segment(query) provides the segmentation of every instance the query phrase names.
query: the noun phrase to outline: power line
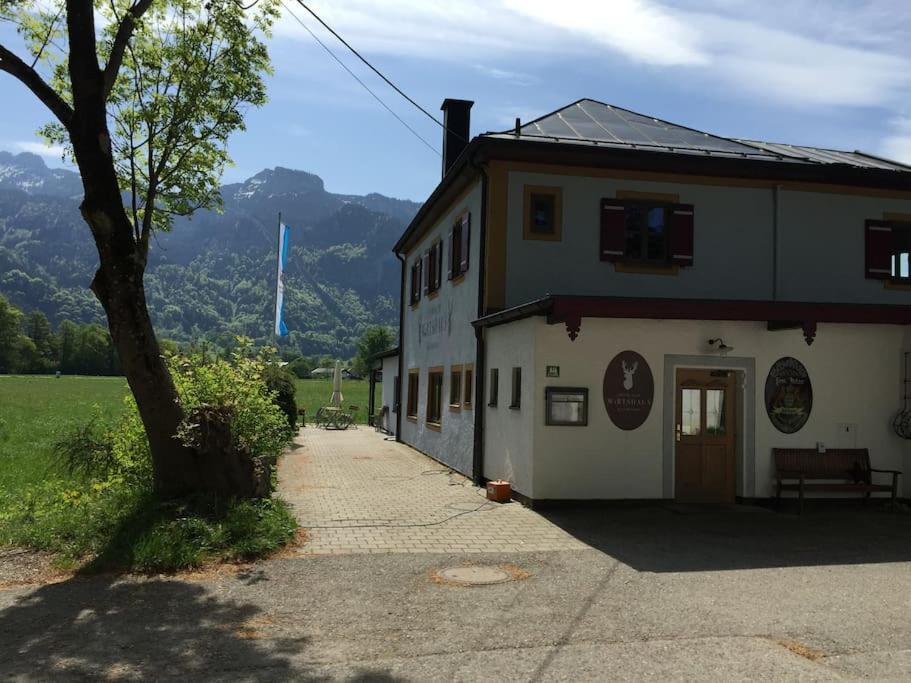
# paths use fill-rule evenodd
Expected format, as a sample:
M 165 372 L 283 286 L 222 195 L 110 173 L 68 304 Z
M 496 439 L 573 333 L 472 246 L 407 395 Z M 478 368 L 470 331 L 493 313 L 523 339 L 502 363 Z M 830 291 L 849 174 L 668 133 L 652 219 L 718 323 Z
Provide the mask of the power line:
M 295 1 L 309 13 L 327 30 L 337 39 L 363 63 L 407 101 L 446 131 L 452 133 L 442 122 L 405 93 L 363 56 L 319 16 L 306 4 L 301 0 Z M 469 142 L 457 134 L 455 135 L 465 142 Z
M 281 0 L 281 4 L 288 12 L 334 60 L 376 100 L 409 131 L 435 154 L 441 156 L 440 152 L 406 122 L 393 110 L 331 50 L 287 5 L 283 0 Z M 355 51 L 305 5 L 298 0 L 302 6 L 312 14 L 331 32 L 364 62 L 370 65 Z M 412 100 L 381 74 L 382 78 L 407 99 L 441 126 L 443 125 Z M 373 70 L 379 74 L 379 72 L 371 66 Z

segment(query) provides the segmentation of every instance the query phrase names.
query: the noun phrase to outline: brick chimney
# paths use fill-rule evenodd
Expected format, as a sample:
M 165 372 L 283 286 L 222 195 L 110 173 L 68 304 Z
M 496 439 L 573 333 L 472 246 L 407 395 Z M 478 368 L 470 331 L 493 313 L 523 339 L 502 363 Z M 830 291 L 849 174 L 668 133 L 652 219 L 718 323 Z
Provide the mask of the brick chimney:
M 470 137 L 470 110 L 474 103 L 473 101 L 447 98 L 442 104 L 441 109 L 444 113 L 443 122 L 444 126 L 442 155 L 443 159 L 443 177 L 447 174 L 453 164 L 468 144 Z

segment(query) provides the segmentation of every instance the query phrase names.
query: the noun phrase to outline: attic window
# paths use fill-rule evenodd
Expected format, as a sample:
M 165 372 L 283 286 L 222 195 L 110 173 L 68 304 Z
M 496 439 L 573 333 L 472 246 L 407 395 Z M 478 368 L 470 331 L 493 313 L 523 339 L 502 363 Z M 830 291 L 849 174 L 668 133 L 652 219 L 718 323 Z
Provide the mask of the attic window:
M 524 186 L 524 224 L 523 235 L 524 239 L 529 240 L 560 241 L 562 237 L 562 189 L 557 187 Z

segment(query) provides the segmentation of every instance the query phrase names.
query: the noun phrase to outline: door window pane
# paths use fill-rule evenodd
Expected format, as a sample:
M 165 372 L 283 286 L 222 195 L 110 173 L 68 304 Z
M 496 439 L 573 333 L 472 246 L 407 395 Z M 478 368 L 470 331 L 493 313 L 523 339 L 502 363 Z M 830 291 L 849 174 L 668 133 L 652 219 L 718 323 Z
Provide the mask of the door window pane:
M 706 391 L 706 432 L 710 435 L 724 435 L 726 432 L 725 415 L 725 394 L 724 390 L 718 389 L 710 389 Z
M 701 431 L 701 416 L 700 389 L 682 389 L 681 434 L 689 436 L 698 435 Z

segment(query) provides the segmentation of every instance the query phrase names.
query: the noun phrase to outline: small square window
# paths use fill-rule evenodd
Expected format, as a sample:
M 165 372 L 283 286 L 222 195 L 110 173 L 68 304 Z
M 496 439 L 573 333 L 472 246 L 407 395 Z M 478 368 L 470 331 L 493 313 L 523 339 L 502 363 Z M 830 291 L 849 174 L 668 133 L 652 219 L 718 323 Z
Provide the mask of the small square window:
M 893 241 L 891 259 L 891 275 L 893 280 L 899 282 L 911 282 L 911 225 L 899 223 L 894 223 L 892 229 Z
M 521 367 L 514 367 L 512 370 L 512 377 L 511 398 L 509 407 L 512 409 L 519 409 L 521 406 L 521 389 L 522 371 Z
M 546 407 L 545 424 L 551 426 L 586 426 L 588 410 L 588 389 L 582 388 L 546 387 L 545 392 L 545 401 Z
M 464 387 L 462 395 L 462 403 L 463 407 L 470 408 L 473 402 L 473 393 L 474 389 L 473 382 L 473 366 L 465 366 L 463 371 Z
M 524 186 L 524 222 L 523 237 L 527 240 L 536 240 L 559 241 L 562 237 L 562 192 L 560 187 L 546 187 Z
M 443 379 L 443 372 L 442 368 L 431 368 L 428 372 L 428 387 L 427 402 L 426 423 L 437 426 L 441 423 L 442 413 Z
M 407 411 L 406 416 L 413 419 L 417 419 L 418 407 L 419 379 L 419 369 L 409 370 L 408 379 Z
M 492 368 L 489 372 L 489 398 L 488 407 L 496 407 L 498 403 L 498 368 Z
M 450 372 L 450 382 L 449 403 L 450 407 L 455 409 L 459 408 L 461 404 L 462 366 L 456 365 L 451 367 Z

